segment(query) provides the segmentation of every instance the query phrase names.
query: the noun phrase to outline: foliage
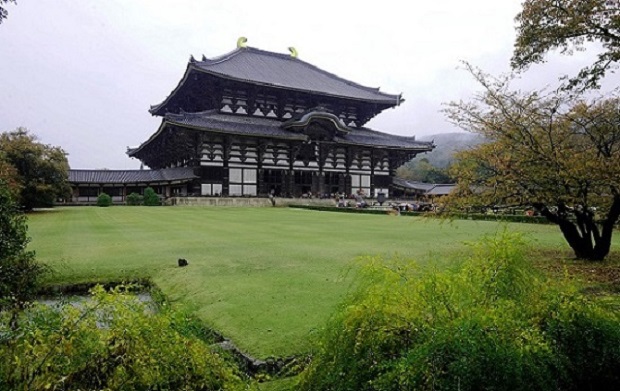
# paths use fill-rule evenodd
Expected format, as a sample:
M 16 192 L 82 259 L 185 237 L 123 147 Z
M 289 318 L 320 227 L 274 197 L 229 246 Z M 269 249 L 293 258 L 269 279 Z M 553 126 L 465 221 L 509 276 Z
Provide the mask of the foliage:
M 144 191 L 143 202 L 145 206 L 157 206 L 161 205 L 161 202 L 159 197 L 156 193 L 151 187 L 147 187 Z
M 0 134 L 0 150 L 4 152 L 1 157 L 4 161 L 1 165 L 9 165 L 13 167 L 13 176 L 16 180 L 20 189 L 18 201 L 27 211 L 37 207 L 43 207 L 52 206 L 58 198 L 67 197 L 71 194 L 68 182 L 68 171 L 69 167 L 65 152 L 61 148 L 40 143 L 34 135 L 30 134 L 26 128 L 18 128 L 13 131 Z
M 97 199 L 96 205 L 100 207 L 107 207 L 112 205 L 112 200 L 111 196 L 106 193 L 100 193 Z
M 615 97 L 588 102 L 577 99 L 569 93 L 522 92 L 510 90 L 510 77 L 498 79 L 491 77 L 468 65 L 468 69 L 483 88 L 483 92 L 475 96 L 472 102 L 451 102 L 445 110 L 452 121 L 464 129 L 484 136 L 489 142 L 457 154 L 457 161 L 452 167 L 452 175 L 458 179 L 458 186 L 450 202 L 453 207 L 489 207 L 495 205 L 533 205 L 540 213 L 559 226 L 564 236 L 578 258 L 601 260 L 609 253 L 614 225 L 620 214 L 620 125 L 617 115 L 620 99 Z
M 133 192 L 127 196 L 126 199 L 127 205 L 138 206 L 136 205 L 141 205 L 143 202 L 143 198 L 140 194 Z
M 8 14 L 8 12 L 4 6 L 5 5 L 9 3 L 16 3 L 16 0 L 0 0 L 0 25 L 3 21 L 3 20 L 7 18 Z
M 397 169 L 397 176 L 404 179 L 427 183 L 452 183 L 452 180 L 445 169 L 433 166 L 426 157 L 416 161 L 411 161 L 402 166 Z
M 0 151 L 0 180 L 3 184 L 9 191 L 14 199 L 20 195 L 21 189 L 21 185 L 19 179 L 18 173 L 14 166 L 7 161 L 5 154 L 1 149 Z
M 324 331 L 320 345 L 311 365 L 301 376 L 299 390 L 532 390 L 570 390 L 593 389 L 612 390 L 620 387 L 620 315 L 586 299 L 569 286 L 551 284 L 533 272 L 523 253 L 523 243 L 519 236 L 505 232 L 496 237 L 486 239 L 473 246 L 473 255 L 458 268 L 439 272 L 399 260 L 390 264 L 380 259 L 371 259 L 359 285 Z
M 539 216 L 518 215 L 502 214 L 473 213 L 451 213 L 450 217 L 454 219 L 485 221 L 497 221 L 513 223 L 551 224 L 545 217 Z M 389 213 L 383 210 L 360 208 L 345 208 L 321 206 L 301 205 L 291 205 L 288 207 L 293 208 L 320 211 L 347 213 L 369 214 L 378 215 L 385 215 Z M 434 212 L 405 211 L 401 211 L 399 216 L 412 216 L 423 217 L 433 216 Z
M 233 367 L 203 341 L 176 331 L 178 316 L 166 309 L 156 313 L 120 287 L 111 292 L 105 292 L 100 286 L 93 289 L 92 301 L 83 302 L 78 306 L 67 304 L 59 308 L 38 305 L 23 314 L 22 327 L 18 333 L 13 333 L 4 326 L 0 333 L 5 339 L 0 348 L 0 389 L 63 390 L 105 389 L 110 390 L 236 390 L 248 389 L 249 385 Z
M 33 296 L 39 286 L 39 282 L 45 269 L 42 265 L 36 263 L 33 252 L 25 250 L 29 241 L 27 234 L 26 216 L 19 209 L 13 200 L 7 186 L 0 180 L 0 311 L 9 310 L 15 315 L 15 311 L 20 311 Z
M 602 46 L 602 50 L 597 59 L 593 64 L 582 69 L 577 76 L 570 80 L 569 87 L 580 86 L 584 88 L 597 87 L 602 77 L 611 69 L 615 68 L 620 56 L 620 5 L 617 1 L 601 0 L 525 0 L 523 4 L 523 8 L 516 18 L 518 35 L 512 60 L 513 69 L 524 69 L 530 64 L 543 62 L 547 53 L 558 48 L 562 54 L 571 54 L 576 50 L 585 50 L 586 44 L 594 42 L 598 43 Z

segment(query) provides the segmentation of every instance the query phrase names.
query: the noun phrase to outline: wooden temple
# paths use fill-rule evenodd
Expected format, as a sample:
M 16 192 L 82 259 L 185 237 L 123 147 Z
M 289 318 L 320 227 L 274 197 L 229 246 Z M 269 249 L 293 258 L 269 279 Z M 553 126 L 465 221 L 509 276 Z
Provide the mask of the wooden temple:
M 432 143 L 416 141 L 414 137 L 395 136 L 363 127 L 368 121 L 386 109 L 395 107 L 404 101 L 400 95 L 389 94 L 344 79 L 299 59 L 295 50 L 290 48 L 291 54 L 276 53 L 245 46 L 245 39 L 239 39 L 237 49 L 218 58 L 197 60 L 191 56 L 182 79 L 166 99 L 150 109 L 151 114 L 163 117 L 161 124 L 151 137 L 136 148 L 128 149 L 127 155 L 140 160 L 154 171 L 182 167 L 194 169 L 192 178 L 183 194 L 202 196 L 269 196 L 297 197 L 305 195 L 320 196 L 337 193 L 352 194 L 357 192 L 373 198 L 379 193 L 390 194 L 396 169 L 419 153 L 433 150 Z

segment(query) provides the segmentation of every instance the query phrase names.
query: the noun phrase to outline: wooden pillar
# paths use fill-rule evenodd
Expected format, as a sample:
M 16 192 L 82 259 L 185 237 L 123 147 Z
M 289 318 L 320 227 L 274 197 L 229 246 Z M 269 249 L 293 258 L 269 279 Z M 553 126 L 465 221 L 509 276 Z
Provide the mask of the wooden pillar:
M 294 164 L 295 160 L 300 147 L 293 144 L 289 144 L 288 155 L 289 162 L 288 181 L 286 189 L 290 197 L 295 197 L 295 185 Z
M 257 196 L 267 196 L 270 190 L 266 186 L 264 182 L 264 176 L 263 161 L 266 148 L 266 144 L 262 142 L 258 141 L 256 144 L 257 150 Z
M 370 174 L 370 195 L 368 195 L 372 198 L 375 198 L 375 189 L 374 180 L 375 162 L 376 164 L 375 158 L 375 154 L 374 149 L 370 149 L 370 167 L 371 165 Z
M 352 158 L 353 150 L 347 146 L 345 149 L 345 170 L 344 187 L 344 191 L 346 196 L 353 194 L 351 186 L 351 182 L 350 168 L 352 164 L 353 156 Z
M 232 141 L 229 137 L 225 137 L 222 144 L 223 150 L 223 168 L 222 189 L 222 193 L 221 195 L 225 197 L 229 196 L 229 162 L 232 145 Z
M 324 195 L 324 174 L 321 172 L 312 172 L 312 185 L 311 190 L 314 195 L 322 196 L 323 193 Z
M 290 197 L 290 195 L 288 191 L 288 171 L 284 170 L 281 170 L 280 194 L 280 197 Z

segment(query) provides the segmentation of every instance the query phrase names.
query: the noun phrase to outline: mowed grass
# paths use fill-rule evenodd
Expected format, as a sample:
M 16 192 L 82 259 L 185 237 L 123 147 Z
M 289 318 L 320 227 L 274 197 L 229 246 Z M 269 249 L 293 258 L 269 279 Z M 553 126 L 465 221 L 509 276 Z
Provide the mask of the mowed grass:
M 281 208 L 123 207 L 73 207 L 29 215 L 30 248 L 36 251 L 39 260 L 52 266 L 55 271 L 49 282 L 55 285 L 97 281 L 117 281 L 145 277 L 150 277 L 175 305 L 187 306 L 207 324 L 229 338 L 243 350 L 259 358 L 307 353 L 313 334 L 322 326 L 350 288 L 360 257 L 369 256 L 396 257 L 440 264 L 464 248 L 464 243 L 505 228 L 524 232 L 545 249 L 566 249 L 558 229 L 552 226 L 523 224 L 504 225 L 493 222 L 458 221 L 447 223 L 432 219 L 393 216 L 334 213 Z M 177 258 L 185 258 L 190 262 L 187 268 L 177 267 Z

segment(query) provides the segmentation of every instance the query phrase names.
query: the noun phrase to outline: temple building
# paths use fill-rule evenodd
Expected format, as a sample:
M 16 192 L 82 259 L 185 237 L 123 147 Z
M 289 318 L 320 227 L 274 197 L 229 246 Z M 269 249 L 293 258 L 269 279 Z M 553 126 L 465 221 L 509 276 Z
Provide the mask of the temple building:
M 432 143 L 415 141 L 415 137 L 396 136 L 370 129 L 364 126 L 371 119 L 386 109 L 398 106 L 404 101 L 401 95 L 390 94 L 346 80 L 299 59 L 295 48 L 289 48 L 290 54 L 275 53 L 246 46 L 244 38 L 240 38 L 234 51 L 217 58 L 197 60 L 192 56 L 180 81 L 167 98 L 150 109 L 150 114 L 162 117 L 161 126 L 138 147 L 128 149 L 127 154 L 156 171 L 185 168 L 184 176 L 178 179 L 174 188 L 160 188 L 162 195 L 229 196 L 267 196 L 271 194 L 284 197 L 315 196 L 338 193 L 352 194 L 357 193 L 373 198 L 379 193 L 391 194 L 396 169 L 419 153 L 430 151 L 435 147 Z

